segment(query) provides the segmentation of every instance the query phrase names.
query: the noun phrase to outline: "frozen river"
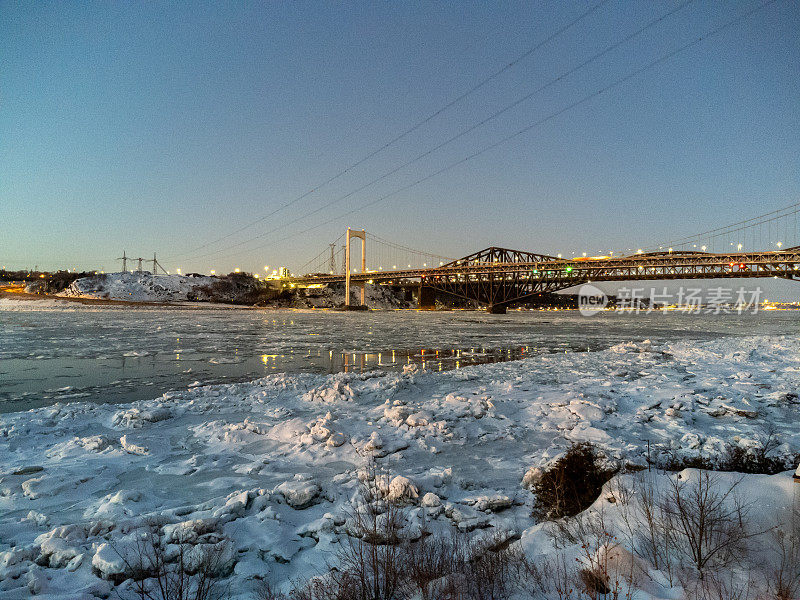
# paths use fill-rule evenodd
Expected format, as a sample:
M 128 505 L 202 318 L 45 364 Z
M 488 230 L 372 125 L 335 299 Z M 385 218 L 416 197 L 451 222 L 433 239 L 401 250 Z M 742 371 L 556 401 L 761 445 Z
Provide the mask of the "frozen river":
M 795 487 L 790 472 L 800 459 L 800 337 L 800 311 L 773 311 L 746 315 L 601 313 L 587 318 L 574 311 L 508 313 L 387 311 L 354 313 L 217 308 L 93 307 L 0 300 L 0 547 L 0 597 L 21 600 L 36 590 L 48 598 L 129 597 L 130 583 L 114 586 L 135 573 L 121 555 L 136 556 L 144 529 L 160 522 L 161 540 L 188 540 L 193 552 L 219 550 L 220 585 L 236 600 L 254 598 L 258 578 L 286 591 L 290 583 L 324 571 L 346 539 L 360 488 L 370 472 L 404 503 L 403 536 L 434 534 L 506 535 L 528 555 L 573 565 L 585 554 L 585 545 L 557 542 L 532 516 L 537 502 L 528 482 L 574 443 L 592 443 L 609 463 L 630 470 L 608 486 L 631 485 L 634 470 L 649 478 L 648 465 L 722 464 L 732 453 L 768 448 L 784 473 L 746 476 L 741 485 L 758 511 L 760 531 L 789 522 Z M 595 501 L 615 539 L 625 540 L 633 493 Z M 686 598 L 663 573 L 645 565 L 647 598 Z M 759 537 L 751 565 L 770 569 L 768 542 Z M 665 486 L 673 476 L 651 471 Z M 403 368 L 411 361 L 427 368 Z
M 62 402 L 81 401 L 120 403 L 152 398 L 165 392 L 208 383 L 244 381 L 278 372 L 331 373 L 344 370 L 397 369 L 412 361 L 434 370 L 446 370 L 474 364 L 515 359 L 538 353 L 573 352 L 603 349 L 620 342 L 643 340 L 664 341 L 686 339 L 706 340 L 726 335 L 791 334 L 800 331 L 800 312 L 772 311 L 739 315 L 719 315 L 670 313 L 622 314 L 608 312 L 585 318 L 575 311 L 541 312 L 511 312 L 504 316 L 472 312 L 377 311 L 366 313 L 316 311 L 86 307 L 49 307 L 27 301 L 0 307 L 0 412 L 10 412 Z

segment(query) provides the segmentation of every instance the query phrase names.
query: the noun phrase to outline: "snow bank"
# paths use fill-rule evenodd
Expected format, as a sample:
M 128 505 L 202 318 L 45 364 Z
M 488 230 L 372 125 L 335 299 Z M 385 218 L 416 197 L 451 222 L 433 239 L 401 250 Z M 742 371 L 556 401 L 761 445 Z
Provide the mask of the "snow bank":
M 148 302 L 162 302 L 185 301 L 196 298 L 198 289 L 212 284 L 216 279 L 212 277 L 175 275 L 153 275 L 148 272 L 121 272 L 115 273 L 101 274 L 76 280 L 59 295 L 69 297 L 112 299 Z
M 243 277 L 234 281 L 223 278 L 200 276 L 170 275 L 153 275 L 148 272 L 138 273 L 123 272 L 96 275 L 75 280 L 58 296 L 103 299 L 111 299 L 144 302 L 175 302 L 198 301 L 233 302 L 249 298 L 248 293 L 256 292 L 261 284 L 255 279 Z M 293 308 L 335 308 L 345 305 L 344 284 L 333 284 L 325 287 L 284 290 L 281 296 L 267 301 L 268 294 L 263 296 L 255 295 L 248 303 L 259 301 L 270 306 Z M 367 284 L 365 300 L 368 307 L 380 309 L 414 308 L 415 302 L 405 299 L 405 292 L 387 286 Z M 359 304 L 359 290 L 354 287 L 351 291 L 352 304 Z
M 347 532 L 352 500 L 370 457 L 387 477 L 387 492 L 412 510 L 417 536 L 423 529 L 474 531 L 483 528 L 524 531 L 520 544 L 527 549 L 546 548 L 541 526 L 530 519 L 534 498 L 528 488 L 538 471 L 573 442 L 592 441 L 609 460 L 623 466 L 642 467 L 651 459 L 717 459 L 729 444 L 755 450 L 767 442 L 765 426 L 772 426 L 779 442 L 770 455 L 791 460 L 800 450 L 800 402 L 800 341 L 793 337 L 728 337 L 711 342 L 628 343 L 600 352 L 540 355 L 521 361 L 483 365 L 440 374 L 412 369 L 399 373 L 273 375 L 250 383 L 199 387 L 130 405 L 63 404 L 0 416 L 0 597 L 25 599 L 33 589 L 54 599 L 108 594 L 127 574 L 113 548 L 123 549 L 144 525 L 158 517 L 162 535 L 177 543 L 213 545 L 231 540 L 224 573 L 234 598 L 249 598 L 257 577 L 279 585 L 323 568 Z M 753 476 L 752 494 L 773 494 L 773 507 L 797 486 L 790 471 L 771 477 Z M 662 589 L 650 597 L 676 597 Z

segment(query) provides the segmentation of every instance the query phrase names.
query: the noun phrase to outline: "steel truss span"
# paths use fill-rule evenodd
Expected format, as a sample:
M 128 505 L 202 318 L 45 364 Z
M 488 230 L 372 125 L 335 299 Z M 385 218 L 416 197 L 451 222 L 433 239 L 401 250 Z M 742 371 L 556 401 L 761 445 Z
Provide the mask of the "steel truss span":
M 779 277 L 792 280 L 800 279 L 800 245 L 779 251 L 722 253 L 686 251 L 642 253 L 627 256 L 567 259 L 498 247 L 491 247 L 435 268 L 364 272 L 350 274 L 352 282 L 403 283 L 418 281 L 421 287 L 487 305 L 489 312 L 504 312 L 509 305 L 525 301 L 538 294 L 562 290 L 585 283 L 611 281 Z M 344 282 L 345 275 L 319 275 L 294 278 L 293 283 L 300 286 L 313 284 Z

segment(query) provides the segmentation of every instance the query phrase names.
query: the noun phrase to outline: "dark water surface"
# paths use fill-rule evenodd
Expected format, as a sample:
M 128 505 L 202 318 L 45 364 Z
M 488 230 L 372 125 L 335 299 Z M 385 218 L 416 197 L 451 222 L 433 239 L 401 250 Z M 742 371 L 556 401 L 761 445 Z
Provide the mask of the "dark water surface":
M 605 312 L 586 318 L 575 311 L 511 312 L 504 316 L 464 311 L 442 312 L 392 311 L 355 312 L 219 309 L 85 307 L 50 308 L 33 302 L 21 302 L 0 308 L 0 412 L 11 412 L 67 401 L 126 402 L 155 397 L 169 390 L 184 389 L 192 384 L 243 381 L 278 372 L 307 372 L 330 373 L 344 370 L 397 369 L 412 362 L 437 371 L 476 364 L 517 359 L 543 352 L 571 352 L 604 349 L 620 342 L 644 340 L 710 339 L 724 335 L 793 334 L 800 332 L 800 311 L 765 311 L 754 314 L 690 314 L 675 312 L 640 314 Z

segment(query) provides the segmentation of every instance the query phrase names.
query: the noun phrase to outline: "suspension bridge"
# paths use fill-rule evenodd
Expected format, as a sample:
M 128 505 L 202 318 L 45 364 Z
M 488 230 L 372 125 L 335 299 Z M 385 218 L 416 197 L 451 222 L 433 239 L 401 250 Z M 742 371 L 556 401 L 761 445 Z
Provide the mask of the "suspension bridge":
M 351 306 L 350 286 L 360 289 L 360 306 L 365 305 L 364 289 L 366 284 L 391 284 L 417 287 L 418 308 L 433 309 L 437 293 L 477 303 L 493 314 L 504 314 L 509 306 L 532 300 L 539 295 L 556 292 L 587 283 L 611 281 L 701 279 L 756 278 L 772 277 L 793 280 L 800 279 L 800 242 L 797 222 L 800 203 L 773 212 L 656 246 L 627 253 L 610 251 L 605 255 L 566 257 L 495 247 L 490 247 L 460 258 L 450 258 L 401 245 L 360 230 L 350 229 L 304 266 L 305 275 L 293 277 L 290 281 L 297 287 L 324 284 L 345 283 L 346 306 Z M 358 239 L 362 247 L 360 267 L 351 268 L 351 242 Z M 368 266 L 368 246 L 376 251 L 369 254 L 372 267 Z

